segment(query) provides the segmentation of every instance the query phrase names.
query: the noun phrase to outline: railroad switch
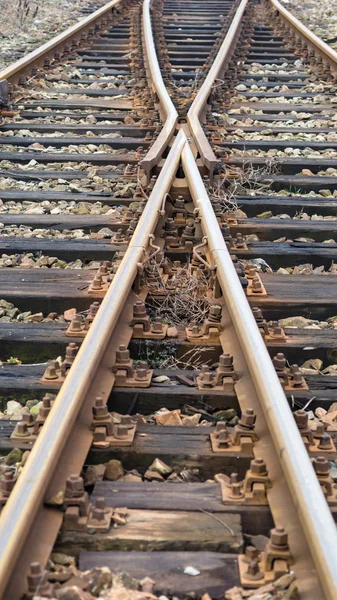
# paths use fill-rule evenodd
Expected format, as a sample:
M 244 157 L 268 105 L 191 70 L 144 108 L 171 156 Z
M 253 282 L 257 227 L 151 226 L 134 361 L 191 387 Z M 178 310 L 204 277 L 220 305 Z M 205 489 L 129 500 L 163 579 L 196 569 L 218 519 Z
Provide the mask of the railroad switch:
M 337 484 L 335 484 L 330 474 L 330 469 L 329 462 L 326 457 L 322 456 L 317 457 L 312 459 L 312 463 L 319 482 L 321 486 L 323 492 L 329 505 L 337 506 Z
M 242 414 L 238 423 L 231 432 L 227 428 L 226 424 L 222 422 L 218 422 L 214 432 L 210 433 L 210 438 L 213 452 L 219 454 L 225 455 L 229 453 L 248 454 L 253 455 L 253 450 L 254 442 L 259 439 L 255 431 L 255 426 L 256 416 L 253 409 L 249 408 Z
M 126 346 L 120 345 L 118 350 L 116 352 L 116 360 L 115 364 L 112 368 L 112 372 L 115 373 L 115 386 L 122 387 L 138 387 L 145 388 L 150 386 L 153 373 L 153 370 L 149 369 L 146 361 L 140 361 L 137 367 L 134 366 L 134 362 L 130 357 L 130 353 Z
M 297 425 L 305 446 L 309 454 L 321 454 L 319 455 L 327 454 L 331 458 L 337 458 L 337 451 L 334 443 L 330 435 L 325 430 L 323 424 L 319 424 L 314 431 L 309 428 L 309 416 L 307 412 L 301 409 L 296 411 L 294 414 L 295 421 Z
M 306 383 L 305 379 L 301 373 L 298 365 L 291 365 L 288 369 L 286 359 L 283 353 L 277 353 L 272 361 L 281 384 L 285 391 L 309 390 L 308 386 Z
M 89 503 L 89 497 L 87 492 L 85 492 L 83 478 L 79 476 L 73 475 L 66 480 L 66 486 L 64 496 L 63 507 L 65 511 L 62 527 L 63 530 L 70 531 L 85 531 L 89 533 L 108 532 L 112 524 L 121 525 L 126 525 L 127 508 L 116 508 L 106 507 L 104 497 L 97 498 L 94 506 Z
M 167 333 L 168 325 L 163 323 L 161 318 L 157 318 L 154 323 L 150 323 L 150 317 L 147 313 L 145 303 L 141 301 L 137 301 L 133 306 L 133 317 L 129 325 L 133 328 L 133 332 L 132 337 L 136 339 L 158 339 L 160 340 L 165 338 Z
M 277 527 L 271 530 L 270 538 L 267 543 L 263 552 L 259 553 L 255 547 L 251 546 L 246 547 L 245 554 L 238 556 L 238 563 L 241 583 L 244 588 L 257 588 L 265 584 L 271 583 L 288 573 L 293 560 L 289 550 L 288 541 L 288 536 L 283 527 Z
M 251 461 L 250 468 L 247 472 L 243 481 L 239 481 L 237 473 L 233 473 L 227 480 L 221 480 L 221 486 L 222 500 L 224 504 L 229 503 L 235 503 L 253 505 L 268 505 L 267 494 L 267 489 L 271 487 L 271 482 L 269 478 L 267 469 L 264 460 L 260 458 L 256 458 Z
M 259 329 L 262 336 L 265 342 L 275 342 L 282 343 L 287 341 L 287 337 L 283 329 L 277 321 L 273 322 L 271 326 L 269 326 L 263 316 L 261 309 L 257 307 L 253 307 L 252 310 L 254 317 Z
M 207 345 L 217 343 L 219 343 L 219 335 L 223 329 L 221 325 L 222 309 L 221 305 L 214 304 L 210 306 L 209 314 L 200 327 L 196 322 L 192 322 L 190 326 L 185 329 L 186 338 L 190 343 L 194 343 L 200 345 Z
M 97 313 L 100 306 L 100 302 L 93 302 L 90 306 L 87 316 L 77 313 L 70 323 L 66 332 L 66 337 L 77 337 L 84 338 L 86 335 Z
M 129 415 L 122 415 L 119 422 L 115 422 L 106 405 L 102 397 L 96 397 L 93 409 L 93 419 L 90 428 L 93 432 L 93 447 L 106 448 L 112 446 L 116 446 L 120 447 L 131 446 L 133 442 L 136 430 L 136 424 Z

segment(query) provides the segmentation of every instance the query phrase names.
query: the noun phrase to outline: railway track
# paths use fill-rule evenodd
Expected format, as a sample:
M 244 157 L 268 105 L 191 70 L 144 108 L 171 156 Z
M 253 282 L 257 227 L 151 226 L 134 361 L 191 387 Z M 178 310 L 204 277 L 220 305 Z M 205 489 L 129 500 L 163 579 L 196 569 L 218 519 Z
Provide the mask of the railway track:
M 71 29 L 0 73 L 2 104 L 0 134 L 1 242 L 0 284 L 1 390 L 0 489 L 0 591 L 2 599 L 59 598 L 66 600 L 166 598 L 240 599 L 335 599 L 337 587 L 335 560 L 336 521 L 335 328 L 335 130 L 336 53 L 299 23 L 275 0 L 257 4 L 247 2 L 193 3 L 114 0 Z

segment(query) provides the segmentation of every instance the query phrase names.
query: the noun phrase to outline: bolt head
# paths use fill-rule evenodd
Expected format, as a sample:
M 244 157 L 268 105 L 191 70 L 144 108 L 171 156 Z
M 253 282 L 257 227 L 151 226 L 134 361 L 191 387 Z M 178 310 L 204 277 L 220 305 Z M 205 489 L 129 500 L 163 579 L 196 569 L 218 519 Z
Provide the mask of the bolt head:
M 288 543 L 288 535 L 283 527 L 277 527 L 271 530 L 270 540 L 272 545 L 276 547 L 287 547 Z
M 257 475 L 267 475 L 267 471 L 266 464 L 263 459 L 259 458 L 257 458 L 252 460 L 250 464 L 250 468 L 253 473 Z

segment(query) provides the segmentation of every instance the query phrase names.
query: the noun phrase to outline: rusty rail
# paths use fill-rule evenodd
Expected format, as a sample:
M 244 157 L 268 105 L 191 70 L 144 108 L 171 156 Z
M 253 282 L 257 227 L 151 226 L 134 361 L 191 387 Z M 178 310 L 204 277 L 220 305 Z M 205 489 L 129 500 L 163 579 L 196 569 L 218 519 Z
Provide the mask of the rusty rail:
M 154 230 L 160 215 L 160 211 L 165 195 L 169 190 L 176 173 L 184 140 L 179 136 L 175 141 L 148 200 L 128 248 L 90 329 L 82 345 L 66 379 L 54 403 L 50 413 L 35 443 L 25 466 L 1 515 L 0 522 L 0 597 L 13 600 L 19 599 L 21 595 L 14 595 L 12 590 L 18 583 L 18 572 L 23 580 L 25 573 L 17 568 L 21 552 L 28 535 L 35 527 L 37 532 L 41 526 L 38 517 L 38 512 L 43 505 L 47 490 L 54 477 L 67 442 L 75 425 L 79 412 L 85 401 L 95 372 L 103 360 L 106 349 L 137 273 L 137 265 L 141 260 L 149 240 L 149 236 Z M 34 548 L 30 548 L 30 563 L 34 558 Z
M 21 75 L 30 73 L 32 68 L 43 65 L 46 57 L 50 59 L 54 57 L 56 52 L 60 54 L 64 51 L 69 42 L 78 41 L 88 33 L 93 26 L 98 27 L 105 25 L 112 17 L 114 12 L 122 3 L 123 7 L 128 7 L 128 0 L 112 0 L 105 5 L 66 30 L 27 55 L 17 61 L 11 65 L 0 71 L 0 81 L 6 80 L 10 83 L 16 83 Z
M 241 0 L 241 2 L 224 40 L 208 74 L 204 82 L 194 100 L 187 114 L 187 121 L 194 141 L 198 149 L 202 163 L 209 171 L 211 176 L 218 162 L 217 159 L 208 141 L 201 124 L 206 108 L 207 102 L 212 90 L 215 80 L 221 76 L 230 61 L 241 26 L 244 13 L 248 4 L 248 0 Z
M 306 27 L 304 24 L 293 15 L 277 0 L 266 0 L 266 5 L 273 10 L 276 17 L 281 16 L 284 22 L 291 32 L 298 36 L 303 40 L 304 40 L 308 48 L 316 51 L 330 66 L 332 70 L 337 71 L 337 52 Z
M 217 276 L 236 332 L 250 372 L 251 377 L 261 405 L 290 491 L 296 508 L 327 600 L 335 600 L 337 596 L 337 566 L 335 552 L 337 545 L 337 533 L 335 524 L 297 427 L 278 377 L 239 280 L 220 228 L 191 150 L 186 142 L 182 154 L 182 164 L 194 202 L 199 211 L 203 232 L 206 236 L 216 269 Z M 181 136 L 186 135 L 180 131 Z
M 163 128 L 141 163 L 142 167 L 148 176 L 152 168 L 158 164 L 175 130 L 178 118 L 178 114 L 166 88 L 163 80 L 156 52 L 153 36 L 151 21 L 151 8 L 152 0 L 144 0 L 142 22 L 145 53 L 145 60 L 148 80 L 152 88 L 158 99 L 160 109 L 164 122 Z
M 16 599 L 10 591 L 18 574 L 20 554 L 30 532 L 40 526 L 37 518 L 70 434 L 76 423 L 79 412 L 87 396 L 94 374 L 102 360 L 137 271 L 137 267 L 147 246 L 149 238 L 158 221 L 163 200 L 172 183 L 181 160 L 194 202 L 199 211 L 202 227 L 217 270 L 217 276 L 250 372 L 251 377 L 262 406 L 285 477 L 305 533 L 327 600 L 334 600 L 337 596 L 337 569 L 335 555 L 337 536 L 335 525 L 290 410 L 286 399 L 238 278 L 184 131 L 180 129 L 144 210 L 125 255 L 69 373 L 61 389 L 23 470 L 2 513 L 0 521 L 0 597 Z M 215 80 L 228 62 L 248 0 L 242 0 L 225 40 L 213 65 L 188 114 L 188 123 L 204 163 L 211 171 L 217 163 L 202 130 L 200 120 Z M 151 81 L 166 116 L 165 125 L 155 145 L 155 153 L 145 156 L 143 167 L 150 170 L 161 156 L 175 128 L 178 116 L 162 80 L 155 52 L 150 21 L 150 0 L 145 0 L 143 10 L 144 38 Z M 57 46 L 50 42 L 2 72 L 0 78 L 14 77 Z M 62 45 L 68 37 L 81 32 L 71 28 L 55 39 Z M 104 14 L 121 1 L 114 0 L 104 8 Z M 82 21 L 87 26 L 93 22 L 93 15 Z M 275 0 L 268 0 L 274 8 L 280 4 Z

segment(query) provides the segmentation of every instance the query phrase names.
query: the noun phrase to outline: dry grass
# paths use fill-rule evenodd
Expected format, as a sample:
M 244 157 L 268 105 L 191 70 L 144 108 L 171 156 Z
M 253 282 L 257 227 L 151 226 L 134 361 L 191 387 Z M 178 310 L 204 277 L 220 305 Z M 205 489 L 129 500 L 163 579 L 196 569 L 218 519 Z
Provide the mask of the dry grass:
M 228 166 L 224 163 L 221 164 L 219 175 L 223 175 L 214 180 L 213 185 L 208 187 L 208 191 L 212 199 L 218 202 L 226 213 L 227 210 L 233 211 L 238 209 L 237 196 L 242 195 L 247 195 L 250 191 L 260 195 L 269 194 L 271 188 L 271 184 L 267 179 L 272 175 L 278 173 L 279 169 L 274 159 L 270 159 L 265 166 L 258 168 L 253 165 L 249 160 L 244 160 L 243 167 Z
M 208 291 L 211 281 L 211 273 L 200 270 L 192 270 L 190 264 L 184 265 L 175 272 L 173 276 L 169 280 L 169 287 L 160 271 L 162 263 L 157 264 L 154 260 L 150 260 L 146 265 L 142 278 L 142 284 L 148 287 L 150 291 L 161 290 L 166 294 L 164 298 L 157 299 L 155 295 L 152 295 L 148 302 L 152 318 L 160 317 L 167 323 L 173 326 L 187 326 L 193 321 L 198 323 L 202 323 L 208 314 L 212 296 Z

